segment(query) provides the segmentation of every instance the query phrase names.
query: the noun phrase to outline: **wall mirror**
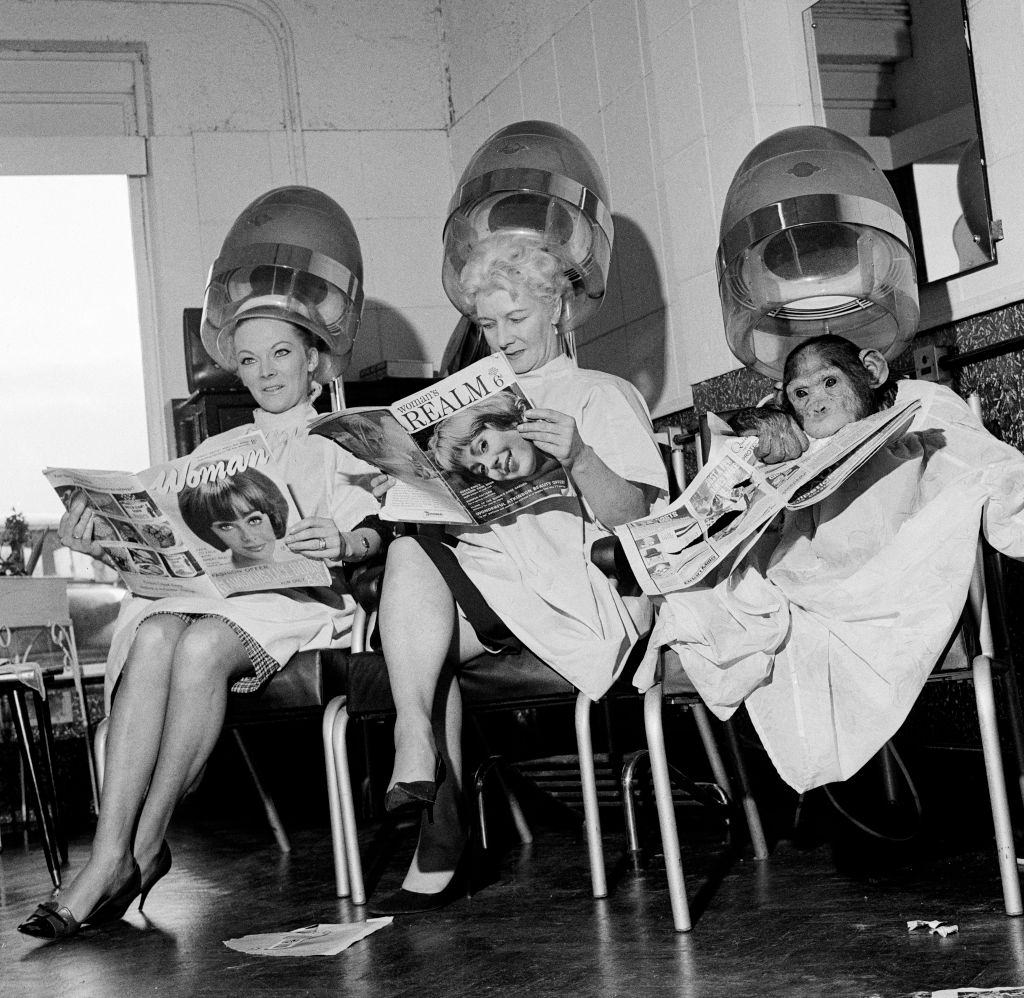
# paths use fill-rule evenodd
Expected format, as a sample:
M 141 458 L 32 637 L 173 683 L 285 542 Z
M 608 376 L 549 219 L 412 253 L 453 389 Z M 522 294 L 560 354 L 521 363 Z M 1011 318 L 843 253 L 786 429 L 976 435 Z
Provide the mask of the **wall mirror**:
M 807 38 L 817 69 L 822 124 L 848 135 L 860 143 L 890 179 L 915 240 L 920 284 L 933 283 L 995 262 L 996 227 L 991 218 L 966 9 L 960 0 L 817 0 L 806 12 Z

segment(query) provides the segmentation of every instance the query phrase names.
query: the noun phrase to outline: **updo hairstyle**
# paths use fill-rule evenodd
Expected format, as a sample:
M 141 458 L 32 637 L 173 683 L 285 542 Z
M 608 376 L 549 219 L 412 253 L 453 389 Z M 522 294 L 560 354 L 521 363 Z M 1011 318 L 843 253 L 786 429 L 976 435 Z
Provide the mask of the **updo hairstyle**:
M 460 275 L 460 290 L 474 309 L 478 296 L 498 290 L 505 291 L 516 302 L 523 291 L 553 311 L 571 288 L 571 283 L 565 274 L 563 261 L 549 249 L 544 239 L 537 235 L 500 231 L 487 237 L 474 247 Z

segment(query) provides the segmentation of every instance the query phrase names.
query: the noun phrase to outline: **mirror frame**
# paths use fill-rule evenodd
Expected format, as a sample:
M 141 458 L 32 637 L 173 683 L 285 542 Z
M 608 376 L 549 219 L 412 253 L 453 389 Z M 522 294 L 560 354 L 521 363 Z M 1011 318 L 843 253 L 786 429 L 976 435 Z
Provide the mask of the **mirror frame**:
M 963 27 L 963 33 L 975 129 L 978 142 L 986 213 L 990 235 L 991 259 L 921 284 L 920 291 L 922 310 L 921 330 L 950 320 L 942 315 L 949 307 L 942 308 L 942 302 L 949 302 L 945 285 L 964 276 L 994 266 L 999 262 L 997 244 L 1002 237 L 1001 222 L 993 217 L 992 204 L 981 119 L 973 44 L 971 36 L 969 13 L 966 0 L 960 0 L 959 4 Z M 814 13 L 818 0 L 806 4 L 802 12 L 804 39 L 809 75 L 811 103 L 814 124 L 834 128 L 827 122 L 822 91 Z M 920 273 L 925 274 L 923 251 L 920 246 L 914 246 Z M 875 150 L 865 147 L 874 158 L 878 159 Z M 889 175 L 883 162 L 878 165 Z M 858 136 L 849 136 L 858 142 Z

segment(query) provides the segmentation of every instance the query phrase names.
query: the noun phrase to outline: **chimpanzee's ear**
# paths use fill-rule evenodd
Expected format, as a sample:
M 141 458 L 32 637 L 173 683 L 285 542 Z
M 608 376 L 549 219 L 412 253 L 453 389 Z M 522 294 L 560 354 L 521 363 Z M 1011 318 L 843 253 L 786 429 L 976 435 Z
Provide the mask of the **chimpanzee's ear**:
M 872 349 L 863 349 L 859 355 L 860 361 L 871 377 L 873 389 L 879 387 L 889 378 L 889 367 L 887 361 L 879 351 Z

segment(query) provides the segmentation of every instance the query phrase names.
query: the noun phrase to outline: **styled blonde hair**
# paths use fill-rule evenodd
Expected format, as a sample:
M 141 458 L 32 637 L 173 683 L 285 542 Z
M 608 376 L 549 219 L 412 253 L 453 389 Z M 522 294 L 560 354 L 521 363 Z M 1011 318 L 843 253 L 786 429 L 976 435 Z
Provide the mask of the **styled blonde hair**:
M 438 424 L 430 440 L 428 447 L 432 457 L 446 472 L 461 471 L 478 480 L 488 481 L 487 476 L 476 476 L 470 470 L 473 460 L 466 452 L 478 434 L 488 428 L 503 430 L 515 429 L 524 419 L 524 413 L 527 407 L 525 398 L 510 391 L 503 391 L 478 402 L 466 409 L 449 417 Z
M 571 283 L 565 274 L 563 261 L 549 249 L 545 240 L 538 235 L 500 231 L 487 237 L 474 247 L 460 274 L 460 289 L 467 300 L 475 309 L 477 296 L 497 290 L 506 291 L 515 302 L 523 291 L 531 297 L 543 303 L 553 310 L 571 288 Z

